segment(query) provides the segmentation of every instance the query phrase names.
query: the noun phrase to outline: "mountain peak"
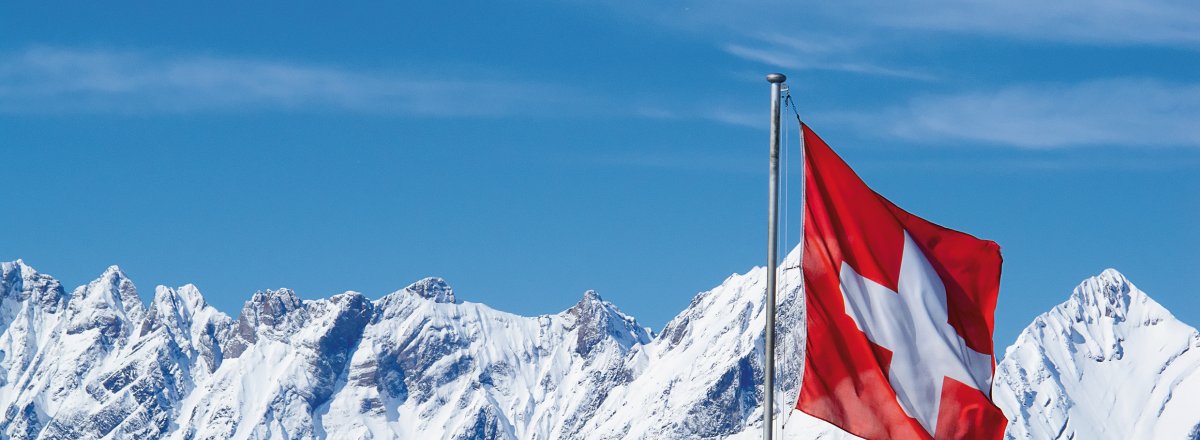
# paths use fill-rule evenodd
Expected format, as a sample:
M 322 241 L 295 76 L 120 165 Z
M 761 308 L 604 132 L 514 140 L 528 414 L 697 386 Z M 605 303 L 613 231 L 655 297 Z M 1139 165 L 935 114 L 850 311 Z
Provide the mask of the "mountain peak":
M 76 292 L 86 298 L 91 298 L 106 303 L 112 303 L 128 312 L 140 311 L 143 307 L 135 286 L 130 278 L 117 265 L 111 265 L 101 275 L 86 286 L 81 288 L 82 292 Z
M 0 297 L 11 295 L 22 300 L 30 299 L 39 304 L 46 310 L 53 312 L 65 303 L 66 294 L 59 281 L 49 276 L 39 273 L 20 258 L 12 262 L 0 262 Z
M 78 287 L 72 294 L 68 304 L 69 314 L 68 333 L 73 334 L 99 327 L 102 333 L 110 340 L 128 334 L 130 325 L 142 321 L 144 311 L 144 307 L 135 285 L 118 267 L 114 265 L 105 270 L 99 277 L 86 285 Z
M 569 308 L 565 313 L 579 318 L 586 317 L 598 314 L 611 315 L 615 313 L 620 314 L 612 304 L 604 301 L 600 295 L 594 290 L 586 290 L 579 301 Z
M 117 265 L 110 265 L 102 274 L 101 278 L 127 278 L 126 275 L 121 268 Z
M 37 274 L 36 270 L 20 259 L 16 260 L 11 262 L 4 262 L 0 263 L 0 273 L 7 277 L 11 277 L 18 279 L 28 278 Z
M 245 304 L 242 311 L 242 317 L 251 320 L 255 326 L 262 324 L 269 326 L 273 326 L 282 320 L 282 317 L 302 306 L 302 302 L 292 289 L 283 288 L 276 290 L 269 289 L 257 292 Z
M 258 340 L 260 333 L 284 339 L 293 331 L 303 325 L 306 318 L 303 303 L 292 289 L 285 288 L 275 290 L 257 291 L 244 305 L 237 319 L 236 334 L 226 345 L 224 350 L 229 358 L 236 358 L 246 349 Z
M 8 270 L 14 269 L 22 271 L 27 271 L 31 273 L 36 273 L 35 269 L 22 259 L 19 258 L 14 261 L 1 263 L 4 267 L 12 268 Z
M 1132 283 L 1121 273 L 1115 269 L 1111 268 L 1107 268 L 1097 275 L 1084 280 L 1079 287 L 1090 286 L 1107 286 L 1116 287 L 1118 291 L 1123 290 L 1128 290 Z
M 1134 303 L 1149 302 L 1153 301 L 1138 289 L 1122 274 L 1116 270 L 1109 268 L 1097 275 L 1086 279 L 1075 288 L 1071 296 L 1071 301 L 1076 302 L 1077 319 L 1084 320 L 1091 318 L 1106 317 L 1121 320 L 1125 319 Z
M 453 290 L 444 279 L 437 277 L 427 277 L 416 282 L 408 286 L 403 290 L 414 294 L 423 298 L 430 299 L 440 303 L 455 303 L 456 301 Z
M 1108 269 L 1079 283 L 1066 302 L 1036 318 L 1006 351 L 996 370 L 994 397 L 1010 419 L 1008 438 L 1194 438 L 1200 418 L 1195 415 L 1195 401 L 1186 397 L 1200 385 L 1200 376 L 1193 374 L 1200 366 L 1200 336 L 1195 329 L 1180 321 L 1116 270 Z
M 201 294 L 195 286 L 190 283 L 177 289 L 161 285 L 156 286 L 154 296 L 138 335 L 144 335 L 163 326 L 171 327 L 171 331 L 187 334 L 194 315 L 207 306 Z
M 627 348 L 633 345 L 648 343 L 651 338 L 650 332 L 639 324 L 636 319 L 624 313 L 611 303 L 603 300 L 598 293 L 593 290 L 587 290 L 583 295 L 580 301 L 563 313 L 573 319 L 573 328 L 578 332 L 575 351 L 586 358 L 600 342 L 606 339 L 611 338 Z
M 189 283 L 182 286 L 176 290 L 177 295 L 192 309 L 198 309 L 204 307 L 207 303 L 199 289 L 193 284 Z
M 161 285 L 157 286 L 155 292 L 152 302 L 152 309 L 162 309 L 160 313 L 170 312 L 188 315 L 205 307 L 207 304 L 202 294 L 196 286 L 190 283 L 175 289 Z

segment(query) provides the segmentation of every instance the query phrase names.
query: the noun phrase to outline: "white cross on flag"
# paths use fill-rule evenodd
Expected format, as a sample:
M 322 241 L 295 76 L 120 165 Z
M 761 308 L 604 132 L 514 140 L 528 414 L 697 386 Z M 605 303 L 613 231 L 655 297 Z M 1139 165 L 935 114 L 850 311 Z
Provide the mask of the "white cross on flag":
M 804 374 L 797 409 L 866 439 L 1001 439 L 1007 420 L 989 398 L 994 370 L 993 319 L 999 285 L 1001 258 L 997 244 L 939 226 L 907 213 L 870 189 L 816 134 L 804 125 L 805 161 L 805 187 L 803 268 L 808 334 Z

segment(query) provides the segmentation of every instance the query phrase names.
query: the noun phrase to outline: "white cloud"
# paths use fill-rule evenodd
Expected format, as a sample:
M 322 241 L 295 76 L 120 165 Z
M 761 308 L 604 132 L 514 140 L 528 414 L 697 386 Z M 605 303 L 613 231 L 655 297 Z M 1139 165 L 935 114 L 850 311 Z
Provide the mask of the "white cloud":
M 759 173 L 763 168 L 757 156 L 750 154 L 741 154 L 706 152 L 699 154 L 695 152 L 651 152 L 642 151 L 605 154 L 601 155 L 581 156 L 572 160 L 604 166 L 644 168 L 686 171 L 744 173 Z
M 912 100 L 908 105 L 857 119 L 857 124 L 864 130 L 878 130 L 907 139 L 945 143 L 975 142 L 1035 149 L 1084 146 L 1151 146 L 1200 147 L 1200 84 L 1176 84 L 1144 79 L 1114 79 L 1067 85 L 1042 84 L 1007 87 L 991 91 L 922 97 Z
M 767 111 L 757 112 L 741 111 L 717 108 L 710 111 L 705 112 L 700 115 L 701 118 L 732 125 L 754 128 L 760 128 L 768 124 L 769 118 Z
M 680 106 L 673 108 L 661 106 L 642 106 L 634 108 L 632 114 L 638 117 L 649 119 L 672 120 L 706 120 L 736 126 L 755 128 L 763 127 L 767 122 L 769 117 L 766 109 L 757 112 L 753 111 L 740 110 L 721 104 L 694 104 L 686 107 Z
M 1193 0 L 1107 0 L 1073 1 L 1013 0 L 1006 1 L 980 0 L 948 2 L 925 0 L 914 3 L 876 2 L 855 2 L 859 10 L 875 24 L 893 27 L 994 35 L 1034 40 L 1128 44 L 1157 44 L 1195 47 L 1200 41 L 1200 9 Z
M 273 61 L 203 56 L 164 57 L 145 53 L 96 50 L 89 51 L 39 47 L 15 53 L 0 54 L 0 113 L 106 112 L 146 113 L 221 110 L 269 110 L 340 111 L 427 116 L 496 116 L 512 114 L 551 114 L 566 108 L 575 97 L 570 90 L 553 85 L 471 78 L 460 81 L 402 73 L 357 71 L 331 67 Z
M 617 13 L 642 18 L 649 17 L 664 26 L 705 39 L 730 54 L 743 59 L 788 70 L 821 70 L 931 81 L 947 75 L 928 71 L 938 63 L 914 68 L 901 54 L 918 53 L 961 37 L 977 37 L 1110 46 L 1146 45 L 1200 49 L 1200 9 L 1194 0 L 1098 0 L 1076 1 L 1016 0 L 970 0 L 950 2 L 930 0 L 895 2 L 872 0 L 850 0 L 831 2 L 780 0 L 747 0 L 732 2 L 607 2 Z
M 590 95 L 568 87 L 551 84 L 471 78 L 456 82 L 431 76 L 389 72 L 360 71 L 327 66 L 252 59 L 205 56 L 158 56 L 145 52 L 34 47 L 17 53 L 0 54 L 0 113 L 19 114 L 100 113 L 132 114 L 249 111 L 333 111 L 430 117 L 579 115 L 630 116 L 653 119 L 702 119 L 739 126 L 758 126 L 762 115 L 730 110 L 718 105 L 683 111 L 669 107 L 630 103 L 644 99 L 623 97 L 618 93 L 607 96 Z
M 1098 0 L 1076 1 L 1014 0 L 969 0 L 950 2 L 931 0 L 896 2 L 873 0 L 849 0 L 834 2 L 779 0 L 744 0 L 736 2 L 661 2 L 657 3 L 609 2 L 612 7 L 626 14 L 653 17 L 668 26 L 704 34 L 728 36 L 731 32 L 742 37 L 759 35 L 766 30 L 792 35 L 799 33 L 815 36 L 823 43 L 831 39 L 862 38 L 874 41 L 895 39 L 895 30 L 947 32 L 962 34 L 995 36 L 1043 41 L 1081 42 L 1111 44 L 1148 44 L 1193 47 L 1200 45 L 1200 10 L 1194 0 Z
M 817 40 L 800 40 L 800 38 L 776 35 L 752 37 L 755 42 L 751 44 L 737 43 L 728 43 L 721 47 L 725 52 L 741 59 L 759 62 L 792 71 L 830 71 L 868 74 L 872 76 L 893 77 L 922 80 L 936 80 L 931 74 L 881 66 L 860 60 L 864 58 L 860 44 L 854 44 L 843 41 L 830 41 L 828 37 Z

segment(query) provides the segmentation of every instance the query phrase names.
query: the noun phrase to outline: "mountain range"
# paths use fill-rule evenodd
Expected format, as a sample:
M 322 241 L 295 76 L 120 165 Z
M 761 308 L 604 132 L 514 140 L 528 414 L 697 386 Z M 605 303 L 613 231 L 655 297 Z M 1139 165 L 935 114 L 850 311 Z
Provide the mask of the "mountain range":
M 526 318 L 460 299 L 443 279 L 429 277 L 373 301 L 353 291 L 322 299 L 302 300 L 290 289 L 257 291 L 234 318 L 208 305 L 196 286 L 158 287 L 146 306 L 133 282 L 118 267 L 110 267 L 95 280 L 68 293 L 58 281 L 19 260 L 0 264 L 0 436 L 15 439 L 558 439 L 757 438 L 761 432 L 764 267 L 729 276 L 721 285 L 698 295 L 657 334 L 590 290 L 564 312 Z M 1013 439 L 1200 438 L 1200 397 L 1189 392 L 1200 389 L 1200 335 L 1112 269 L 1084 281 L 1062 304 L 1033 320 L 997 364 L 992 396 L 1010 418 L 1006 436 Z M 777 408 L 790 408 L 797 397 L 804 355 L 803 308 L 795 250 L 781 266 L 779 274 Z M 853 438 L 818 420 L 786 410 L 779 414 L 781 438 L 814 439 Z

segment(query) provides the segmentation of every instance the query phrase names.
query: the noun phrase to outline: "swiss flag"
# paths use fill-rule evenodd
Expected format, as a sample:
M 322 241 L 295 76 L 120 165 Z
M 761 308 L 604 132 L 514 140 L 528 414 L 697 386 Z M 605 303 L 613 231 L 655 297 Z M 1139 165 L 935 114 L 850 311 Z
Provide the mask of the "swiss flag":
M 1007 420 L 989 398 L 994 370 L 993 321 L 999 286 L 1001 259 L 998 245 L 932 223 L 908 213 L 870 189 L 814 132 L 804 125 L 806 199 L 804 209 L 803 269 L 808 331 L 804 374 L 797 409 L 866 439 L 1001 439 Z

